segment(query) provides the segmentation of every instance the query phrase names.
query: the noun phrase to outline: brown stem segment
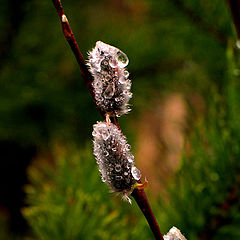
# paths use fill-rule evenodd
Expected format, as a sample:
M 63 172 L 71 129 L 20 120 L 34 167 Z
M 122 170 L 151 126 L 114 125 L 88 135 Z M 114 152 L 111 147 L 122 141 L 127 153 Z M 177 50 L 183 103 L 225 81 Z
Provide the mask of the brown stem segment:
M 88 69 L 82 54 L 77 43 L 72 31 L 69 23 L 67 17 L 64 12 L 60 0 L 52 0 L 61 22 L 63 33 L 67 41 L 70 46 L 79 65 L 81 72 L 81 74 L 92 97 L 95 103 L 95 96 L 94 91 L 92 85 L 92 76 Z M 105 114 L 101 111 L 99 109 L 99 111 L 101 115 L 105 120 Z
M 66 16 L 63 10 L 60 0 L 52 0 L 53 3 L 59 16 L 61 22 L 63 33 L 73 52 L 78 63 L 80 67 L 81 73 L 82 76 L 85 81 L 90 93 L 93 98 L 93 99 L 96 104 L 94 91 L 92 85 L 92 76 L 87 67 L 85 61 L 77 43 L 70 26 Z M 139 189 L 135 188 L 132 194 L 132 195 L 146 218 L 153 233 L 155 237 L 155 239 L 158 239 L 163 240 L 163 238 L 156 220 L 152 211 L 145 193 L 143 189 Z M 119 123 L 117 118 L 116 117 L 112 117 L 112 122 L 120 129 Z M 105 113 L 102 112 L 98 109 L 100 113 L 104 120 L 106 119 Z
M 146 195 L 144 190 L 142 189 L 135 188 L 131 194 L 137 203 L 139 207 L 143 213 L 151 229 L 156 240 L 164 240 L 157 222 L 155 217 L 150 206 Z
M 240 0 L 228 0 L 228 2 L 231 12 L 233 19 L 234 24 L 236 29 L 238 40 L 240 40 Z

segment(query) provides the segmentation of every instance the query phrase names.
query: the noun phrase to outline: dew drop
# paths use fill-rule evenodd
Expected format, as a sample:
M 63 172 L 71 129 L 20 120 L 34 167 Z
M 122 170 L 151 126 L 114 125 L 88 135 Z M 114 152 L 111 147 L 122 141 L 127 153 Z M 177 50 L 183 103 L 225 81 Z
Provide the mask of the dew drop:
M 134 166 L 132 166 L 131 171 L 132 175 L 135 180 L 139 180 L 141 177 L 141 173 L 139 169 Z
M 122 180 L 122 176 L 117 175 L 117 176 L 114 178 L 118 181 Z
M 116 57 L 118 62 L 119 67 L 123 68 L 128 65 L 129 61 L 127 56 L 123 52 L 119 51 L 116 53 Z
M 104 149 L 103 154 L 105 157 L 109 156 L 109 152 L 105 150 Z
M 124 175 L 127 176 L 128 174 L 128 172 L 124 172 Z
M 131 149 L 131 148 L 130 144 L 126 144 L 125 146 L 125 150 L 128 151 L 132 150 Z
M 109 63 L 107 59 L 103 59 L 105 60 L 102 60 L 101 65 L 101 69 L 104 71 L 108 71 L 109 69 Z
M 113 58 L 112 57 L 109 61 L 109 65 L 113 68 L 116 68 L 117 64 L 117 61 Z
M 126 69 L 123 73 L 124 77 L 127 79 L 129 77 L 129 73 Z
M 121 165 L 120 164 L 116 164 L 115 169 L 118 173 L 119 172 L 121 171 Z
M 103 94 L 103 96 L 107 99 L 111 99 L 113 96 L 115 92 L 115 85 L 113 84 L 109 84 Z

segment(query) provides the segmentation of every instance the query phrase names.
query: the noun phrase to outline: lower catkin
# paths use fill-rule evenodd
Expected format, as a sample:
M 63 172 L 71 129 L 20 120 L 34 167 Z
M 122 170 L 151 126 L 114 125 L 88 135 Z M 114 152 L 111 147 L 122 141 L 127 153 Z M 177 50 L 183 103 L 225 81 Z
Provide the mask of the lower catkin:
M 127 142 L 126 138 L 118 128 L 112 123 L 103 122 L 99 122 L 93 126 L 94 147 L 94 154 L 102 177 L 102 181 L 107 183 L 110 188 L 113 192 L 119 192 L 123 193 L 123 197 L 129 201 L 128 195 L 131 194 L 133 186 L 141 177 L 140 170 L 135 167 L 134 162 L 134 156 L 130 152 L 131 146 Z

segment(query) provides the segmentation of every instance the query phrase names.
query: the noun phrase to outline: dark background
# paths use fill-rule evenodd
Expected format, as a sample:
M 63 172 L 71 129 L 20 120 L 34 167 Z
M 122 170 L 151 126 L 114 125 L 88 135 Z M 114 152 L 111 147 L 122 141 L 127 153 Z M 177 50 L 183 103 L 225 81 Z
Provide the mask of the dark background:
M 238 159 L 238 119 L 234 114 L 237 108 L 238 85 L 233 80 L 239 77 L 238 60 L 239 54 L 235 45 L 236 38 L 227 1 L 163 0 L 126 0 L 80 1 L 71 0 L 61 2 L 84 57 L 87 58 L 87 51 L 94 47 L 96 41 L 100 40 L 117 47 L 128 55 L 130 62 L 128 68 L 132 82 L 133 99 L 131 100 L 132 110 L 129 115 L 121 117 L 120 124 L 132 147 L 137 164 L 149 181 L 148 192 L 160 224 L 165 232 L 176 223 L 189 239 L 222 239 L 225 233 L 228 239 L 238 239 L 240 232 L 235 227 L 239 221 L 239 206 L 235 201 L 239 184 L 238 175 L 238 163 L 231 159 Z M 32 183 L 45 184 L 54 179 L 51 190 L 60 196 L 65 195 L 55 186 L 62 182 L 54 175 L 62 175 L 68 171 L 55 163 L 63 159 L 62 152 L 71 152 L 74 156 L 83 151 L 89 152 L 87 159 L 96 173 L 92 179 L 96 179 L 97 185 L 95 189 L 101 188 L 108 194 L 108 189 L 102 186 L 91 152 L 91 139 L 92 125 L 101 119 L 82 79 L 78 65 L 63 35 L 57 14 L 50 0 L 10 0 L 6 1 L 0 0 L 0 159 L 0 234 L 0 239 L 22 239 L 27 236 L 36 239 L 112 239 L 108 225 L 102 225 L 102 234 L 93 236 L 91 232 L 97 225 L 92 224 L 92 228 L 85 232 L 79 228 L 80 235 L 56 235 L 57 217 L 52 219 L 48 217 L 45 224 L 56 221 L 50 232 L 41 222 L 42 215 L 37 211 L 33 212 L 31 207 L 48 206 L 50 199 L 54 206 L 58 205 L 55 198 L 41 198 L 49 193 L 42 192 Z M 120 218 L 119 228 L 112 224 L 115 233 L 122 231 L 115 239 L 130 239 L 139 236 L 151 237 L 145 222 L 133 217 L 140 211 L 135 208 L 126 218 L 135 222 L 132 232 L 127 229 L 127 220 Z M 54 170 L 46 179 L 36 179 L 34 173 L 28 168 L 35 168 L 40 177 L 47 168 Z M 180 175 L 184 191 L 176 197 L 172 192 L 177 192 L 178 186 L 171 185 Z M 35 190 L 33 198 L 27 198 L 25 184 L 33 184 Z M 122 202 L 114 198 L 114 209 L 122 208 Z M 111 195 L 107 194 L 92 205 L 101 203 L 105 199 L 111 199 Z M 214 179 L 215 189 L 209 182 L 205 184 L 203 179 Z M 38 168 L 42 162 L 47 162 L 50 166 Z M 218 172 L 213 171 L 220 163 L 223 167 Z M 125 216 L 128 206 L 124 208 L 119 216 Z M 196 162 L 198 170 L 194 171 L 191 161 Z M 205 164 L 210 158 L 214 159 L 214 164 Z M 82 215 L 91 216 L 83 207 Z M 46 209 L 43 216 L 48 216 L 52 212 Z M 202 198 L 206 198 L 206 203 L 198 205 Z M 233 201 L 228 202 L 233 190 Z M 67 185 L 76 186 L 75 180 Z M 172 206 L 167 208 L 164 200 Z M 215 206 L 212 210 L 208 212 L 209 206 Z M 135 224 L 142 230 L 136 231 Z M 81 197 L 86 193 L 83 187 Z M 86 169 L 81 164 L 80 169 Z M 195 214 L 192 209 L 198 209 Z

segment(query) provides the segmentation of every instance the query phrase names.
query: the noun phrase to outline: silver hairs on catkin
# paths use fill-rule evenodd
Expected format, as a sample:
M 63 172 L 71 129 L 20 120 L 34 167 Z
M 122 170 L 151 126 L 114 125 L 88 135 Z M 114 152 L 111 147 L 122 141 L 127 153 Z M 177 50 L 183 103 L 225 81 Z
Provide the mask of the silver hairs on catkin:
M 96 158 L 96 161 L 99 166 L 99 170 L 102 176 L 102 181 L 108 184 L 112 191 L 117 192 L 122 192 L 124 198 L 130 202 L 132 201 L 128 197 L 129 194 L 131 194 L 133 185 L 141 178 L 140 170 L 137 169 L 134 164 L 134 156 L 130 152 L 130 146 L 127 142 L 126 138 L 118 128 L 114 124 L 110 123 L 103 122 L 99 122 L 93 126 L 94 148 L 94 154 Z
M 104 113 L 118 117 L 129 112 L 130 111 L 128 103 L 133 94 L 130 91 L 131 86 L 131 82 L 128 78 L 129 74 L 125 68 L 128 64 L 129 60 L 125 54 L 117 48 L 97 40 L 95 47 L 89 53 L 89 59 L 88 63 L 89 69 L 94 79 L 92 85 L 94 90 L 96 103 L 99 109 Z

